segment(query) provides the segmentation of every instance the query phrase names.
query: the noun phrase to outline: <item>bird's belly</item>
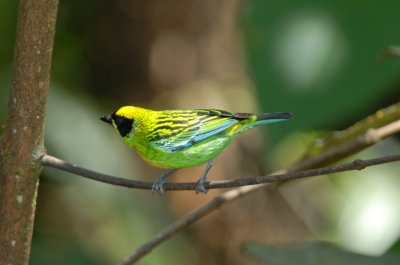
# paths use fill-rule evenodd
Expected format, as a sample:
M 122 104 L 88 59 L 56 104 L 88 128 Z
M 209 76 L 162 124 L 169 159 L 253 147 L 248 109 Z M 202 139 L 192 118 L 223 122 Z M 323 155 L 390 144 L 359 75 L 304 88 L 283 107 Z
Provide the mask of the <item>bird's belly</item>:
M 226 148 L 232 140 L 231 137 L 220 137 L 213 137 L 209 139 L 205 142 L 200 142 L 182 150 L 174 151 L 168 151 L 160 147 L 152 146 L 145 148 L 147 149 L 138 150 L 139 155 L 148 163 L 154 166 L 173 169 L 184 168 L 196 166 L 205 163 L 216 156 Z

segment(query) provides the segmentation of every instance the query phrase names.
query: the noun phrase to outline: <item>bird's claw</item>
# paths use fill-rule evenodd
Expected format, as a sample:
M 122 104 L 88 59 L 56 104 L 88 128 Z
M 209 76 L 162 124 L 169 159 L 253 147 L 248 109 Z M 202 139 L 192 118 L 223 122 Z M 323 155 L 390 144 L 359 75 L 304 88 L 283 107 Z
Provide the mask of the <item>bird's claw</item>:
M 165 192 L 163 188 L 163 184 L 166 182 L 162 179 L 159 179 L 153 184 L 152 189 L 152 194 L 156 194 L 160 196 L 163 195 L 164 195 Z
M 155 182 L 152 187 L 152 194 L 163 195 L 165 192 L 163 188 L 163 184 L 165 183 L 165 179 L 170 175 L 176 171 L 178 169 L 170 169 L 158 178 Z
M 196 194 L 202 193 L 207 194 L 208 192 L 208 191 L 204 186 L 203 182 L 197 182 L 195 189 L 196 190 Z

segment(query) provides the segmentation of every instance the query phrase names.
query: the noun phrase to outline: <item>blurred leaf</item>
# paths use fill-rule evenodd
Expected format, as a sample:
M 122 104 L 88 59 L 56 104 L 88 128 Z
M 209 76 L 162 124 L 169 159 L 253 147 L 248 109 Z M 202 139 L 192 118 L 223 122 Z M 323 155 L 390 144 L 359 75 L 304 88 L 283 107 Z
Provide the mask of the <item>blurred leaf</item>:
M 400 17 L 398 13 L 400 2 L 395 0 L 372 1 L 344 1 L 322 2 L 317 0 L 301 1 L 290 0 L 270 1 L 255 0 L 249 2 L 244 17 L 244 37 L 250 75 L 258 90 L 259 98 L 264 112 L 277 111 L 291 111 L 295 118 L 290 122 L 280 126 L 271 126 L 269 130 L 273 142 L 277 142 L 281 137 L 294 130 L 311 128 L 329 130 L 343 128 L 364 116 L 372 110 L 398 101 L 400 61 L 396 59 L 383 61 L 378 59 L 379 53 L 389 45 L 400 43 L 400 27 L 394 26 L 400 24 Z
M 243 250 L 246 255 L 260 261 L 264 264 L 275 265 L 383 265 L 381 264 L 392 265 L 400 264 L 400 256 L 386 255 L 379 257 L 375 257 L 357 254 L 346 251 L 330 244 L 318 243 L 307 243 L 303 244 L 291 244 L 275 246 L 271 246 L 258 244 L 247 244 Z

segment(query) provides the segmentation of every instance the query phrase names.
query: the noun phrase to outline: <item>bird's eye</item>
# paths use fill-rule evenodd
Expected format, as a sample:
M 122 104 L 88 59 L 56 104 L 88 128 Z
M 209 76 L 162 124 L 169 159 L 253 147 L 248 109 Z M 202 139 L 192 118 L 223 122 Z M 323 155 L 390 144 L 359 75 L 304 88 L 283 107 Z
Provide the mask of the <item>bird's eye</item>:
M 115 116 L 114 119 L 115 124 L 121 136 L 124 137 L 130 133 L 132 129 L 133 123 L 133 119 L 129 119 L 119 116 Z

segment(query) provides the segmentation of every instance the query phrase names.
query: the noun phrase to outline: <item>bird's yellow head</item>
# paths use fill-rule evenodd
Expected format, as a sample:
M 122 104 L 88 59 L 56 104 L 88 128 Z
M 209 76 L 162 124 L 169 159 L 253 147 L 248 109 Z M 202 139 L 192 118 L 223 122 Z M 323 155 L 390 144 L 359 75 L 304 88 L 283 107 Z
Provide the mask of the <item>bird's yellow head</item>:
M 103 121 L 112 125 L 120 134 L 123 137 L 127 136 L 134 129 L 136 120 L 140 119 L 145 115 L 148 110 L 139 107 L 129 106 L 124 106 L 110 114 L 105 115 L 100 118 Z

